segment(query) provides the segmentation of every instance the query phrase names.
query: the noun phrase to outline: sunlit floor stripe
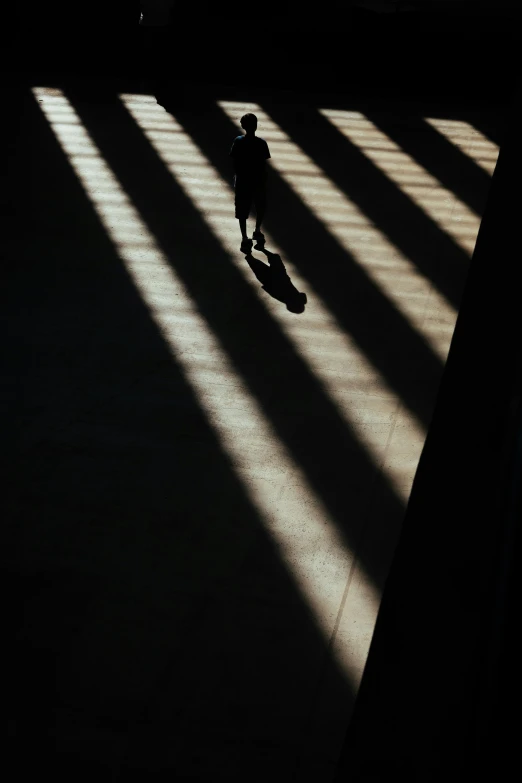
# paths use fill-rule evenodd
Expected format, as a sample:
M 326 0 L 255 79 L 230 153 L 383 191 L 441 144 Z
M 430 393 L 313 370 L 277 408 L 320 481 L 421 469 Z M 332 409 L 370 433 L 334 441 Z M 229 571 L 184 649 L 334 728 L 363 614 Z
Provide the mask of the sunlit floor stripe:
M 475 244 L 480 222 L 480 218 L 434 177 L 415 161 L 363 114 L 353 111 L 322 109 L 319 111 L 404 193 L 428 215 L 442 232 L 446 233 L 471 257 Z
M 232 366 L 228 356 L 159 247 L 70 104 L 60 90 L 40 87 L 33 90 L 41 108 L 119 255 L 198 400 L 230 460 L 245 491 L 258 511 L 327 640 L 332 638 L 353 560 L 325 507 L 309 486 L 302 470 L 293 460 Z M 367 642 L 353 638 L 346 645 L 335 648 L 339 664 L 353 683 L 357 684 L 367 652 Z M 366 612 L 375 616 L 380 598 L 369 581 L 366 588 L 371 598 Z M 233 392 L 234 405 L 221 392 L 227 387 Z
M 222 101 L 218 104 L 236 123 L 243 112 L 254 112 L 259 119 L 259 135 L 268 142 L 272 157 L 271 164 L 300 197 L 340 244 L 364 270 L 376 286 L 393 304 L 408 322 L 427 342 L 442 361 L 446 360 L 456 318 L 455 310 L 449 301 L 435 289 L 431 281 L 420 272 L 416 265 L 406 258 L 346 195 L 334 185 L 318 166 L 280 129 L 259 105 L 252 103 L 240 103 Z M 431 308 L 437 311 L 438 319 L 426 318 L 428 300 Z
M 489 174 L 493 174 L 499 154 L 499 146 L 489 139 L 472 125 L 463 121 L 434 118 L 424 118 L 426 122 Z
M 238 223 L 233 214 L 233 192 L 230 183 L 225 182 L 179 123 L 149 96 L 121 95 L 121 99 L 163 162 L 187 195 L 200 211 L 213 233 L 230 256 L 231 261 L 254 290 L 319 381 L 359 441 L 369 453 L 369 459 L 383 469 L 395 492 L 406 502 L 409 495 L 412 472 L 410 458 L 391 462 L 384 460 L 391 431 L 388 425 L 400 411 L 403 425 L 408 428 L 411 441 L 410 451 L 413 461 L 419 456 L 425 436 L 423 427 L 401 407 L 401 402 L 334 317 L 293 264 L 285 259 L 285 265 L 295 286 L 307 294 L 308 303 L 304 313 L 298 316 L 286 311 L 280 303 L 265 294 L 239 251 L 240 238 Z M 267 247 L 273 252 L 280 252 L 268 235 Z

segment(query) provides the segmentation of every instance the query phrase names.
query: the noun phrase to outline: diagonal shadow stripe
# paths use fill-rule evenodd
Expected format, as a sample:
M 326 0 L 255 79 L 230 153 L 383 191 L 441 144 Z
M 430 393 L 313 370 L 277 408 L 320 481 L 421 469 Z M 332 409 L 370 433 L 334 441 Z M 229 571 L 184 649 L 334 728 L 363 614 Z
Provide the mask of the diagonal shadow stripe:
M 341 324 L 354 339 L 362 351 L 399 395 L 407 407 L 427 426 L 431 416 L 432 405 L 443 367 L 424 339 L 414 331 L 390 301 L 379 291 L 361 268 L 277 173 L 273 169 L 270 173 L 270 206 L 264 223 L 274 239 L 296 266 L 300 268 Z M 175 116 L 224 179 L 232 177 L 228 155 L 229 145 L 237 132 L 237 127 L 213 101 L 199 101 L 208 125 L 204 128 L 194 112 L 176 108 Z
M 112 106 L 100 113 L 96 108 L 74 105 L 84 124 L 183 281 L 200 310 L 226 350 L 237 371 L 242 377 L 298 463 L 305 471 L 311 486 L 327 507 L 353 552 L 365 525 L 369 487 L 379 493 L 389 523 L 374 561 L 369 560 L 363 564 L 368 575 L 379 588 L 383 582 L 387 547 L 393 538 L 403 513 L 403 505 L 358 441 L 348 429 L 321 387 L 240 274 L 230 262 L 227 254 L 212 234 L 197 210 L 174 180 L 123 106 Z M 301 428 L 303 412 L 308 413 L 306 431 Z M 198 259 L 206 254 L 209 260 L 203 267 Z M 130 143 L 135 156 L 129 161 L 128 149 Z M 190 251 L 196 241 L 198 246 L 198 255 Z M 236 303 L 236 310 L 231 310 L 231 301 Z M 126 137 L 126 145 L 121 144 L 122 135 Z M 238 315 L 242 321 L 238 330 Z M 226 297 L 219 296 L 226 289 Z
M 342 112 L 321 109 L 320 113 L 348 139 L 416 205 L 432 220 L 441 233 L 451 238 L 457 246 L 463 249 L 468 259 L 472 256 L 480 223 L 480 217 L 453 193 L 445 187 L 364 115 L 357 112 Z M 463 134 L 466 140 L 470 139 L 474 131 L 471 127 L 459 123 L 458 136 Z M 477 164 L 490 165 L 486 153 L 481 159 L 472 157 Z M 446 132 L 434 125 L 438 121 L 430 119 L 425 120 L 446 136 Z M 449 137 L 452 143 L 456 143 L 453 138 Z
M 140 643 L 146 650 L 147 672 L 140 671 L 137 680 L 163 692 L 163 665 L 175 672 L 175 699 L 191 700 L 194 682 L 210 678 L 208 672 L 197 669 L 208 662 L 193 641 L 201 621 L 200 610 L 224 589 L 226 599 L 237 602 L 245 583 L 259 591 L 259 570 L 279 599 L 279 608 L 271 607 L 289 633 L 302 641 L 298 661 L 293 659 L 292 643 L 268 664 L 259 645 L 250 651 L 251 664 L 262 669 L 256 679 L 277 694 L 278 686 L 284 693 L 288 671 L 298 672 L 297 683 L 309 682 L 311 667 L 317 672 L 331 659 L 324 642 L 252 503 L 170 350 L 153 320 L 62 152 L 46 125 L 40 132 L 45 162 L 37 163 L 34 203 L 47 199 L 39 208 L 37 222 L 47 235 L 37 234 L 45 265 L 38 254 L 29 259 L 43 278 L 19 276 L 24 301 L 32 287 L 37 300 L 41 297 L 40 283 L 47 278 L 46 307 L 24 314 L 23 325 L 31 337 L 49 319 L 61 327 L 55 338 L 58 362 L 66 376 L 73 356 L 82 370 L 79 397 L 69 410 L 73 430 L 45 433 L 53 447 L 48 467 L 61 463 L 61 478 L 66 480 L 55 498 L 56 480 L 45 464 L 44 503 L 30 502 L 18 517 L 25 548 L 45 535 L 44 552 L 38 551 L 39 563 L 63 553 L 61 538 L 72 536 L 73 567 L 96 568 L 97 576 L 117 585 L 115 594 L 104 595 L 103 618 L 119 619 L 119 598 L 130 608 L 123 611 L 140 629 L 147 629 L 147 613 L 163 619 L 152 638 L 142 634 L 130 657 L 139 657 Z M 103 689 L 116 653 L 129 642 L 116 621 L 106 636 L 114 646 L 103 651 L 104 675 L 93 687 Z M 75 317 L 64 324 L 48 303 L 57 301 L 68 315 L 72 300 Z M 351 687 L 336 670 L 337 686 L 349 702 Z M 95 458 L 90 467 L 82 450 L 82 434 Z M 274 621 L 269 612 L 254 620 L 258 629 Z M 82 673 L 88 683 L 100 670 L 88 665 Z M 252 606 L 266 605 L 268 596 L 256 596 Z M 30 389 L 40 403 L 42 390 Z M 123 711 L 130 696 L 121 693 Z M 109 422 L 117 440 L 109 440 Z M 236 656 L 247 641 L 240 638 Z M 217 688 L 222 671 L 215 671 Z M 56 405 L 52 388 L 49 401 Z M 86 352 L 91 362 L 85 368 Z
M 480 216 L 483 212 L 490 183 L 491 177 L 471 159 L 431 126 L 421 117 L 390 118 L 390 116 L 366 111 L 365 115 L 370 120 L 405 152 L 457 196 Z
M 325 173 L 388 237 L 394 245 L 402 251 L 454 306 L 458 308 L 469 263 L 468 257 L 453 241 L 442 232 L 430 218 L 404 194 L 353 144 L 338 130 L 315 110 L 303 108 L 297 121 L 292 110 L 273 104 L 267 107 L 270 115 L 287 134 L 322 168 Z
M 509 111 L 509 103 L 506 105 L 500 105 L 495 107 L 488 114 L 482 114 L 473 117 L 473 124 L 484 136 L 499 147 L 502 145 L 504 137 L 504 130 L 506 123 L 506 118 Z M 455 119 L 461 119 L 465 121 L 472 121 L 465 115 L 461 117 L 456 114 Z

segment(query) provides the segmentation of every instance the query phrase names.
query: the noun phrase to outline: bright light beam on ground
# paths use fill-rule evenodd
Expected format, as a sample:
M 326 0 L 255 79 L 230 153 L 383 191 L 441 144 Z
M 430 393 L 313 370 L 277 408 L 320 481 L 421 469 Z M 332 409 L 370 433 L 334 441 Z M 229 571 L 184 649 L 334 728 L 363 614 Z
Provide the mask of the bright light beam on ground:
M 415 161 L 363 114 L 353 111 L 322 109 L 321 114 L 325 117 L 405 194 L 428 215 L 441 231 L 447 234 L 471 257 L 473 252 L 480 223 L 480 217 L 457 198 L 453 192 L 443 187 L 439 181 Z
M 341 245 L 362 268 L 378 289 L 396 308 L 415 331 L 421 335 L 439 358 L 445 363 L 457 315 L 450 302 L 437 291 L 431 281 L 423 275 L 413 263 L 405 257 L 345 194 L 334 185 L 324 173 L 257 104 L 220 101 L 219 105 L 236 123 L 243 112 L 254 112 L 259 120 L 259 134 L 268 142 L 272 156 L 271 164 Z M 426 319 L 428 307 L 437 311 L 437 319 Z
M 225 182 L 177 120 L 148 96 L 121 95 L 122 101 L 172 175 L 203 216 L 215 236 L 230 256 L 231 261 L 258 296 L 335 405 L 338 411 L 369 455 L 369 460 L 381 469 L 395 492 L 406 503 L 425 435 L 424 429 L 404 407 L 400 400 L 339 324 L 309 283 L 286 258 L 285 263 L 293 283 L 309 297 L 305 312 L 298 316 L 286 311 L 281 304 L 264 293 L 239 250 L 240 238 L 238 222 L 234 217 L 232 184 Z M 281 252 L 267 234 L 267 246 L 274 252 Z M 398 454 L 400 449 L 400 457 L 389 459 L 392 453 Z
M 301 468 L 295 463 L 233 367 L 225 351 L 173 269 L 65 96 L 59 89 L 37 87 L 33 92 L 56 137 L 99 217 L 119 257 L 125 266 L 205 414 L 216 433 L 241 482 L 294 579 L 342 670 L 355 688 L 361 678 L 369 643 L 369 637 L 352 633 L 345 643 L 339 643 L 336 635 L 355 561 L 342 540 L 335 522 L 309 486 Z M 367 613 L 374 621 L 380 596 L 368 580 L 362 581 Z M 225 387 L 231 390 L 230 397 L 215 392 Z
M 455 146 L 474 161 L 479 166 L 489 174 L 493 174 L 499 154 L 499 147 L 468 122 L 446 119 L 424 118 L 426 122 Z

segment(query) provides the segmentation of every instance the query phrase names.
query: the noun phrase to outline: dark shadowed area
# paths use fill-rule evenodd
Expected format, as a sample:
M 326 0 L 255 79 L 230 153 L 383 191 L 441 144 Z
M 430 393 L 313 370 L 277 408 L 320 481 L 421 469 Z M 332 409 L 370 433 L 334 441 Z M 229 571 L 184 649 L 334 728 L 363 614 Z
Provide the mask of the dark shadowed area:
M 455 781 L 480 768 L 477 751 L 490 741 L 489 764 L 514 736 L 510 722 L 491 718 L 511 710 L 516 689 L 519 527 L 520 325 L 516 192 L 518 171 L 518 19 L 510 4 L 388 3 L 339 3 L 311 12 L 292 0 L 248 8 L 208 2 L 191 8 L 176 3 L 115 1 L 104 6 L 30 3 L 7 16 L 8 105 L 4 123 L 8 166 L 3 202 L 5 283 L 2 288 L 3 584 L 6 649 L 4 705 L 9 741 L 8 764 L 24 778 L 36 774 L 67 780 L 302 781 L 438 780 L 454 758 Z M 229 151 L 243 107 L 254 106 L 272 153 L 265 243 L 244 254 L 234 214 Z

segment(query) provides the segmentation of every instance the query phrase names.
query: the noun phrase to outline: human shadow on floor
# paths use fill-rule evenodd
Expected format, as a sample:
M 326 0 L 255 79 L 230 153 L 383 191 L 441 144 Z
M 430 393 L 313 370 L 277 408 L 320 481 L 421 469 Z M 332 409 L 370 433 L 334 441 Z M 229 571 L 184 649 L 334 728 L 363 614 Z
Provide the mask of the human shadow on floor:
M 66 155 L 31 91 L 18 100 L 24 121 L 14 147 L 10 182 L 15 193 L 16 264 L 10 264 L 9 295 L 3 304 L 10 327 L 5 375 L 24 406 L 15 401 L 0 421 L 14 415 L 10 449 L 1 464 L 9 478 L 9 512 L 2 529 L 2 546 L 13 572 L 2 592 L 10 609 L 3 651 L 8 657 L 8 699 L 3 698 L 12 736 L 12 760 L 19 764 L 27 740 L 55 781 L 84 780 L 102 763 L 101 780 L 134 779 L 143 769 L 155 779 L 244 780 L 244 769 L 263 766 L 257 778 L 269 779 L 274 762 L 291 769 L 305 723 L 294 721 L 295 714 L 307 715 L 321 676 L 342 705 L 355 702 L 354 686 L 333 656 L 290 564 L 274 540 L 264 480 L 273 481 L 263 442 L 247 432 L 248 441 L 226 440 L 202 397 L 214 388 L 212 371 L 198 388 L 163 332 L 101 218 Z M 338 413 L 204 221 L 121 104 L 74 100 L 77 122 L 83 122 L 99 152 L 80 161 L 91 171 L 104 158 L 190 296 L 167 304 L 183 321 L 186 304 L 201 314 L 197 320 L 229 359 L 231 384 L 217 390 L 211 406 L 237 405 L 236 388 L 242 384 L 241 399 L 253 399 L 256 421 L 267 421 L 295 463 L 304 464 L 315 493 L 333 508 L 348 462 L 357 472 L 357 496 L 348 502 L 358 508 L 363 473 L 372 482 L 372 464 L 344 431 Z M 254 452 L 244 464 L 260 467 L 248 476 L 238 468 L 237 442 Z M 328 451 L 328 468 L 313 469 L 312 459 Z M 345 520 L 346 501 L 339 499 L 331 518 Z M 24 232 L 24 208 L 34 215 L 34 232 Z M 402 519 L 400 501 L 390 492 L 391 509 Z M 356 543 L 359 529 L 342 531 Z M 278 756 L 265 753 L 269 740 Z M 284 758 L 277 748 L 290 747 Z M 12 597 L 23 590 L 23 602 Z
M 289 311 L 298 314 L 303 313 L 307 302 L 306 294 L 299 292 L 292 283 L 280 256 L 269 251 L 264 247 L 258 249 L 267 257 L 268 265 L 250 253 L 245 257 L 254 274 L 266 292 L 275 299 L 284 303 Z

